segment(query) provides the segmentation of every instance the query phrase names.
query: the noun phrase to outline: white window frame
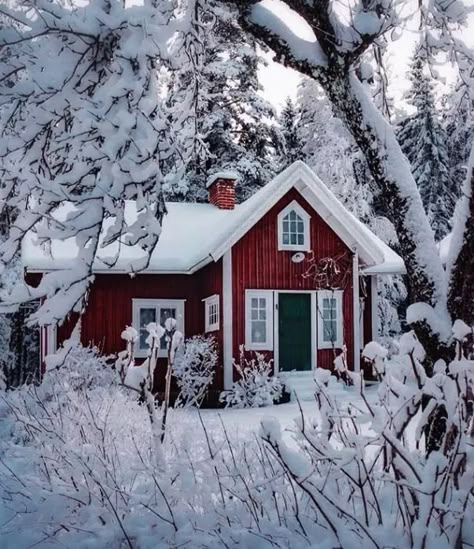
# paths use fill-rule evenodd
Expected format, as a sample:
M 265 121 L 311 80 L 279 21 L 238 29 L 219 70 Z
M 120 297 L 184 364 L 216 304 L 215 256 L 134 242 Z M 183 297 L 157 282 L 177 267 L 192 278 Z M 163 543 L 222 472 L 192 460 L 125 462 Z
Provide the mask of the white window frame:
M 272 351 L 273 349 L 274 337 L 273 339 L 274 331 L 273 319 L 274 313 L 274 294 L 273 290 L 245 290 L 245 346 L 247 350 L 262 351 Z M 251 301 L 253 298 L 264 299 L 266 300 L 266 342 L 252 342 L 251 336 L 252 334 L 251 305 Z
M 318 340 L 318 349 L 330 349 L 335 348 L 339 349 L 343 347 L 343 290 L 321 290 L 317 292 Z M 336 299 L 336 318 L 337 340 L 333 342 L 323 340 L 324 331 L 323 306 L 323 298 Z
M 292 251 L 310 251 L 310 223 L 311 217 L 295 199 L 283 209 L 277 216 L 278 232 L 278 248 L 281 252 L 285 250 Z M 295 211 L 296 214 L 302 218 L 304 226 L 304 243 L 301 245 L 283 244 L 283 220 L 291 211 Z
M 155 308 L 157 321 L 159 322 L 161 308 L 175 308 L 177 312 L 177 330 L 183 333 L 184 337 L 185 305 L 185 300 L 181 299 L 150 299 L 134 298 L 132 301 L 132 325 L 140 336 L 140 309 L 145 308 Z M 140 338 L 138 338 L 137 345 L 135 349 L 135 356 L 139 358 L 143 358 L 147 356 L 148 347 L 144 349 L 140 348 Z M 159 357 L 167 357 L 167 350 L 159 349 L 158 354 Z
M 218 294 L 216 294 L 211 296 L 204 299 L 205 319 L 205 331 L 206 333 L 220 330 L 220 298 Z M 214 322 L 211 322 L 211 310 L 213 306 L 217 307 L 216 314 L 216 318 Z

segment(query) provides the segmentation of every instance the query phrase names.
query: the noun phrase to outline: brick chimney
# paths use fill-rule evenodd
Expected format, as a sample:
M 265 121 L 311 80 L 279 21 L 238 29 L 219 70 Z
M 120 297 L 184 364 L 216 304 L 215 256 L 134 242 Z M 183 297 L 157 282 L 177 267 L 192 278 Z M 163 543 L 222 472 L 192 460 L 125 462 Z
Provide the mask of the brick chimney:
M 209 178 L 207 185 L 209 196 L 209 202 L 220 209 L 232 210 L 235 206 L 235 187 L 237 176 L 233 173 L 229 172 L 223 173 L 216 173 Z

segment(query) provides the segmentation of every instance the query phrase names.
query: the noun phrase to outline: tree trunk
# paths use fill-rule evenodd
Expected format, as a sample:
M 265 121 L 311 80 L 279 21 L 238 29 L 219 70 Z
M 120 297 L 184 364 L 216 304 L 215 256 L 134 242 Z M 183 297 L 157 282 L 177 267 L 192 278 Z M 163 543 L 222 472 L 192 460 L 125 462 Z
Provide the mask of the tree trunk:
M 367 96 L 355 74 L 341 72 L 323 79 L 321 83 L 334 107 L 364 155 L 371 173 L 380 191 L 380 196 L 386 215 L 394 225 L 399 241 L 401 254 L 404 260 L 410 284 L 412 302 L 423 302 L 438 308 L 438 314 L 447 314 L 444 305 L 446 297 L 446 279 L 434 240 L 434 236 L 424 212 L 422 202 L 408 163 L 397 142 L 393 130 L 380 114 Z M 441 358 L 449 359 L 449 349 L 428 323 L 421 320 L 412 325 L 432 362 Z
M 458 214 L 463 218 L 456 219 L 456 223 L 462 223 L 460 227 L 455 226 L 452 236 L 451 246 L 456 248 L 457 256 L 454 260 L 451 270 L 448 300 L 448 308 L 453 320 L 460 319 L 470 326 L 474 326 L 474 192 L 474 169 L 471 162 L 469 178 L 466 182 L 464 194 Z M 474 158 L 474 147 L 470 158 Z

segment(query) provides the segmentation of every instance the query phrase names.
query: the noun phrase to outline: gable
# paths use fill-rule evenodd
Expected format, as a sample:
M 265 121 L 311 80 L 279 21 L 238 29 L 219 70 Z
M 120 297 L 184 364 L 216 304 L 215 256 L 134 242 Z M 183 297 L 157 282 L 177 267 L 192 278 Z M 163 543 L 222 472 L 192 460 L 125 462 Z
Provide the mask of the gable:
M 262 262 L 262 258 L 265 258 L 265 263 L 269 261 L 278 261 L 280 257 L 286 264 L 295 251 L 279 250 L 278 243 L 278 215 L 294 201 L 304 210 L 309 217 L 309 235 L 310 239 L 309 250 L 313 251 L 316 257 L 333 257 L 350 252 L 350 249 L 295 187 L 291 187 L 279 201 L 254 224 L 234 245 L 240 249 L 247 250 L 249 261 L 255 261 Z

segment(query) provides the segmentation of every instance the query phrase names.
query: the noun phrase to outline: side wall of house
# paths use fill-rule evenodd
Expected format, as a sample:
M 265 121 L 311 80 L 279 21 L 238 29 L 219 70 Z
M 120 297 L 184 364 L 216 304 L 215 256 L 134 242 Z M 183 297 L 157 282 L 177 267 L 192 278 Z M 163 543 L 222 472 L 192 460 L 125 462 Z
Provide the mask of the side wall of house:
M 353 310 L 352 287 L 352 254 L 350 250 L 315 211 L 296 189 L 291 189 L 232 249 L 233 307 L 233 356 L 238 357 L 239 346 L 245 342 L 245 289 L 316 290 L 318 283 L 308 271 L 311 265 L 309 252 L 306 260 L 300 263 L 294 263 L 291 258 L 295 252 L 278 250 L 277 221 L 278 213 L 294 199 L 311 215 L 311 225 L 310 229 L 311 247 L 314 252 L 314 261 L 316 265 L 324 258 L 335 258 L 341 268 L 341 272 L 336 282 L 337 286 L 344 289 L 343 303 L 344 331 L 344 339 L 348 352 L 349 363 L 352 367 L 353 347 Z M 331 349 L 317 351 L 317 363 L 319 367 L 332 368 L 335 351 Z M 316 328 L 311 337 L 317 338 Z

